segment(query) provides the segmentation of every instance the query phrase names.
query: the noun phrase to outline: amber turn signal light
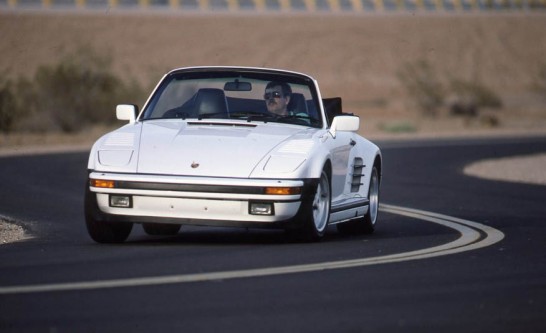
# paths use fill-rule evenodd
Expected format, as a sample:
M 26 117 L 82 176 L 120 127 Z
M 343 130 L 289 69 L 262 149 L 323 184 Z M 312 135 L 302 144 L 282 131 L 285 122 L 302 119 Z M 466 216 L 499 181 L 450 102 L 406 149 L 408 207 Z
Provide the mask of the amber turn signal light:
M 94 179 L 90 179 L 90 183 L 91 187 L 104 188 L 114 188 L 115 186 L 115 182 L 112 180 L 106 180 Z
M 299 187 L 266 187 L 265 190 L 265 194 L 270 195 L 293 195 L 300 194 L 301 192 L 301 188 Z

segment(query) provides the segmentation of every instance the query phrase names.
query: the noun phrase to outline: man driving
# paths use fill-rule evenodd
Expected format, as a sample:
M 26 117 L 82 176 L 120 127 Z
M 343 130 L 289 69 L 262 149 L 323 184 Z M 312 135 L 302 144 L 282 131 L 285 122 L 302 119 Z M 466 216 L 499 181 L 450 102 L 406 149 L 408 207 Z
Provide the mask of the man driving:
M 288 116 L 288 112 L 287 107 L 290 101 L 290 97 L 292 93 L 290 85 L 285 82 L 279 82 L 273 81 L 268 83 L 265 89 L 264 97 L 268 111 L 277 115 L 282 116 Z

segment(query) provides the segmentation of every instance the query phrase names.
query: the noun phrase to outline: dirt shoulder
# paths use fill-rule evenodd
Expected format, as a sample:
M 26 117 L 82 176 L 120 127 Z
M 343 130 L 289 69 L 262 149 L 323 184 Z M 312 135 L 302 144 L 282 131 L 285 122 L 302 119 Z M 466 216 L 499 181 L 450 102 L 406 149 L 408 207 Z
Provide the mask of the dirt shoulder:
M 542 153 L 532 155 L 511 157 L 478 161 L 469 165 L 464 168 L 464 173 L 467 175 L 486 179 L 524 183 L 542 185 L 546 185 L 546 153 Z

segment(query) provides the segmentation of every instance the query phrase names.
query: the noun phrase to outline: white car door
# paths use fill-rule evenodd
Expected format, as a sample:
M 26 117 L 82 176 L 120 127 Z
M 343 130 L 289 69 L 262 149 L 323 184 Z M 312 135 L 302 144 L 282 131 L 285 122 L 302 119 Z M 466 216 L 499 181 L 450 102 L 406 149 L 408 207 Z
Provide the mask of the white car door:
M 353 138 L 354 133 L 350 132 L 338 132 L 332 142 L 333 146 L 331 150 L 332 174 L 331 184 L 332 198 L 332 203 L 344 199 L 350 189 L 350 183 L 348 180 L 350 169 L 351 151 L 353 150 L 354 142 Z

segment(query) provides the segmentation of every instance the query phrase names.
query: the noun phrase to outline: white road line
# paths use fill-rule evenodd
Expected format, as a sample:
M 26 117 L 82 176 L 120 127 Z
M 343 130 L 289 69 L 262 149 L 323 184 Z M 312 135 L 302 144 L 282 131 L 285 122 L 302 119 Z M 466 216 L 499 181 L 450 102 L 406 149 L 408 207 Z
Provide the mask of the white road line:
M 149 277 L 109 280 L 35 285 L 28 285 L 0 287 L 0 295 L 45 292 L 101 289 L 108 288 L 158 285 L 208 281 L 267 276 L 347 268 L 422 259 L 463 252 L 477 249 L 492 245 L 502 240 L 505 236 L 501 231 L 479 223 L 421 210 L 383 204 L 380 210 L 390 213 L 409 217 L 442 225 L 455 230 L 461 234 L 459 238 L 449 243 L 429 248 L 384 256 L 310 264 L 254 269 L 194 274 L 187 274 L 153 277 Z

